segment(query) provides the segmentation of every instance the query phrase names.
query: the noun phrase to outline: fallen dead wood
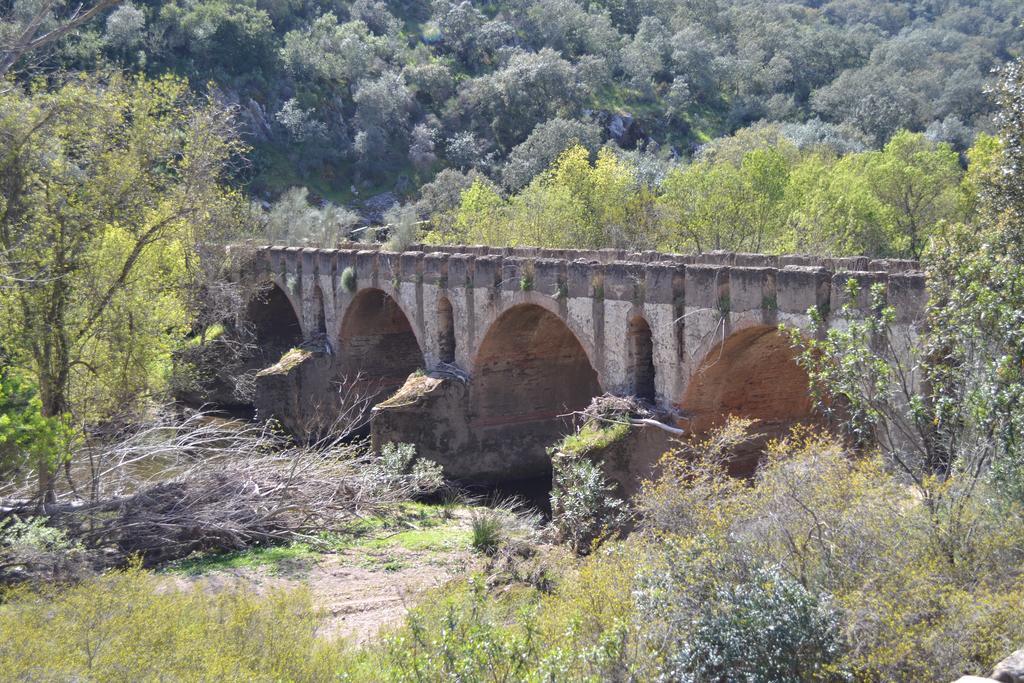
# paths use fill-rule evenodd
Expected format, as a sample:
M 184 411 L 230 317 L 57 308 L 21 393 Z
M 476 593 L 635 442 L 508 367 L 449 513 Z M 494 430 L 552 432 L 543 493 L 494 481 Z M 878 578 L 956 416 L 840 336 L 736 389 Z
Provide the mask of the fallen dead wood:
M 185 426 L 165 424 L 147 427 L 93 455 L 96 461 L 108 463 L 106 494 L 83 499 L 76 494 L 41 509 L 32 500 L 8 505 L 0 517 L 46 517 L 48 525 L 65 532 L 70 541 L 90 552 L 96 565 L 118 565 L 136 556 L 148 567 L 201 552 L 242 550 L 249 547 L 301 540 L 316 542 L 326 532 L 339 531 L 358 517 L 375 512 L 381 506 L 431 491 L 441 485 L 440 468 L 415 464 L 413 450 L 403 458 L 381 458 L 369 454 L 364 444 L 337 440 L 299 446 L 289 444 L 262 425 L 229 425 L 193 420 Z M 131 476 L 129 465 L 138 463 L 145 452 L 161 466 L 141 479 Z M 126 480 L 133 479 L 135 486 L 128 488 Z
M 634 426 L 649 426 L 658 428 L 674 435 L 683 436 L 687 434 L 685 430 L 671 426 L 657 420 L 646 418 L 641 419 L 630 419 L 630 424 Z

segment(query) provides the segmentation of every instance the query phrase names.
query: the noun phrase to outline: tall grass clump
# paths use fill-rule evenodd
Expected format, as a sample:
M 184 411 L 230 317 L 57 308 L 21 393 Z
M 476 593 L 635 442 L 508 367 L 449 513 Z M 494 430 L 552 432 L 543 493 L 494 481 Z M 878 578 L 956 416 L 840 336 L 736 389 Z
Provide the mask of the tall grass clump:
M 504 522 L 498 513 L 486 508 L 474 510 L 471 516 L 471 544 L 474 549 L 485 554 L 493 554 L 498 548 L 504 537 Z

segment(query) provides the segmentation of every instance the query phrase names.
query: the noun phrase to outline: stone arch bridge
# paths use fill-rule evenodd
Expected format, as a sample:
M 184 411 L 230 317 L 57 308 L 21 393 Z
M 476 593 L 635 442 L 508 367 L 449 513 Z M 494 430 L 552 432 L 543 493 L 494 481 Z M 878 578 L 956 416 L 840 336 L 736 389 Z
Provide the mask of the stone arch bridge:
M 545 449 L 568 430 L 565 417 L 602 393 L 640 396 L 672 416 L 684 428 L 700 431 L 734 413 L 780 429 L 812 414 L 805 377 L 778 325 L 810 329 L 813 308 L 833 327 L 846 325 L 847 281 L 859 284 L 852 316 L 869 309 L 869 288 L 880 283 L 896 313 L 896 339 L 913 345 L 926 300 L 924 276 L 913 261 L 723 253 L 693 255 L 464 246 L 424 247 L 398 253 L 354 245 L 348 249 L 261 248 L 251 277 L 268 285 L 249 308 L 262 344 L 284 349 L 301 345 L 309 351 L 291 354 L 258 374 L 256 406 L 263 416 L 274 415 L 295 431 L 309 430 L 343 409 L 343 397 L 356 385 L 372 394 L 374 439 L 417 442 L 420 454 L 442 463 L 451 477 L 489 481 L 533 477 L 551 467 Z

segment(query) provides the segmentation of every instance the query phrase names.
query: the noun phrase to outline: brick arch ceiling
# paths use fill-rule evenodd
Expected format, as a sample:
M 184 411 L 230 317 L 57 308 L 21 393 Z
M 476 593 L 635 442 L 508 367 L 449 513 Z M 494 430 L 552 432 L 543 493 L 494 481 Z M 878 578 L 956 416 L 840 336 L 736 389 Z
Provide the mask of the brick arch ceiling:
M 339 353 L 345 376 L 354 376 L 359 373 L 369 377 L 389 377 L 401 382 L 413 371 L 424 366 L 424 358 L 416 335 L 410 321 L 394 298 L 380 289 L 364 289 L 359 292 L 348 307 L 340 325 L 339 338 L 340 346 Z
M 566 413 L 586 407 L 593 396 L 601 392 L 597 374 L 583 347 L 568 326 L 556 315 L 536 304 L 522 304 L 510 308 L 495 320 L 486 332 L 473 363 L 473 380 L 471 393 L 474 416 L 483 421 L 527 422 L 553 420 Z
M 796 363 L 796 353 L 788 339 L 774 326 L 755 326 L 734 333 L 709 351 L 689 383 L 681 402 L 682 409 L 690 414 L 694 431 L 699 431 L 722 422 L 729 415 L 771 422 L 787 423 L 806 419 L 812 415 L 812 402 L 809 394 L 807 373 Z

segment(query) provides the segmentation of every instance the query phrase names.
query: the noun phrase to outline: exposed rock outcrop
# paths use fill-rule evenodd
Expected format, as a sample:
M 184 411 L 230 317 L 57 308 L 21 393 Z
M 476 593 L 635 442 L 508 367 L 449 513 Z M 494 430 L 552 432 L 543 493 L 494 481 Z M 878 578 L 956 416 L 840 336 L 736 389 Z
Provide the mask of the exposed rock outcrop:
M 991 683 L 995 680 L 999 683 L 1024 683 L 1024 649 L 1019 649 L 998 663 L 988 678 L 970 675 L 957 679 L 954 683 Z

